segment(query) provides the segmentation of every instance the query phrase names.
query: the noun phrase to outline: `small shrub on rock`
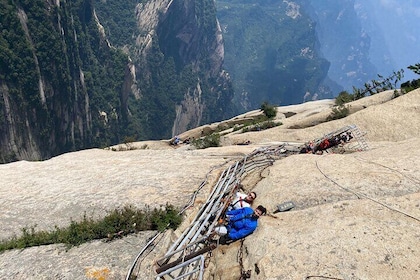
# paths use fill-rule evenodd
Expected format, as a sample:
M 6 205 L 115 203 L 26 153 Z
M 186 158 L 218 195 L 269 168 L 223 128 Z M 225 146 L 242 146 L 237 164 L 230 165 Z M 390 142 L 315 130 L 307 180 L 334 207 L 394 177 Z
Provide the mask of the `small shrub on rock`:
M 219 147 L 220 145 L 220 134 L 218 133 L 213 133 L 213 134 L 205 136 L 205 137 L 193 140 L 192 144 L 198 149 L 204 149 L 210 147 Z
M 341 105 L 332 109 L 332 113 L 328 116 L 326 120 L 328 121 L 340 119 L 345 117 L 349 115 L 349 109 L 347 106 Z
M 265 102 L 261 105 L 260 109 L 264 112 L 264 115 L 269 119 L 273 119 L 277 114 L 277 110 L 274 106 L 269 104 L 266 102 Z
M 335 103 L 336 105 L 340 105 L 339 106 L 352 101 L 354 100 L 354 95 L 349 93 L 346 91 L 341 91 L 337 97 L 336 96 Z

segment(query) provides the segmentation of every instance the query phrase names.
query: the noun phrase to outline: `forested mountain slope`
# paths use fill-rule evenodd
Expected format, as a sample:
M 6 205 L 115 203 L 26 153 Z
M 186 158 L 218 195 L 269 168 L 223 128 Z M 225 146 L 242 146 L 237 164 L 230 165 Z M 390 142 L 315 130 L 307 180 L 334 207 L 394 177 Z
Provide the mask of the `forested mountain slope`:
M 93 147 L 101 147 L 126 141 L 164 138 L 202 123 L 221 119 L 232 115 L 230 79 L 221 68 L 223 57 L 223 49 L 213 1 L 131 1 L 124 3 L 85 0 L 69 1 L 25 0 L 12 2 L 4 0 L 0 2 L 1 23 L 0 52 L 0 163 L 23 159 L 30 160 L 42 160 L 61 153 Z M 117 24 L 119 29 L 101 23 L 109 23 L 108 19 L 119 20 L 114 13 L 120 13 L 126 20 Z M 124 33 L 120 31 L 128 27 Z

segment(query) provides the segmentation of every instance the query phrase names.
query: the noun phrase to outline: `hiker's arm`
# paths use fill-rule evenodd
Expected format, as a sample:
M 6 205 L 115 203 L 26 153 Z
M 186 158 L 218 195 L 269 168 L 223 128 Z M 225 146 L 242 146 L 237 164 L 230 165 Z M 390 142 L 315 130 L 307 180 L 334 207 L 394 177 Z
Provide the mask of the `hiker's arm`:
M 233 209 L 228 211 L 227 210 L 226 215 L 232 216 L 235 216 L 240 214 L 244 211 L 241 209 Z
M 242 208 L 233 210 L 227 212 L 226 215 L 228 221 L 233 222 L 240 220 L 241 220 L 247 217 L 247 211 L 243 211 L 245 210 Z

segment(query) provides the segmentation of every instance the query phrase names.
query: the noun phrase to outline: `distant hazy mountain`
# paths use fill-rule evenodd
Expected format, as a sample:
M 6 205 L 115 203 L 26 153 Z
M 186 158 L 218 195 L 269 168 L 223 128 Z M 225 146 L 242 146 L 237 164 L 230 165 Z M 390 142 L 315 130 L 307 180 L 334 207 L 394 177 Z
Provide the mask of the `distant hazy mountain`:
M 382 70 L 381 66 L 381 62 L 389 61 L 389 64 L 394 70 L 405 69 L 405 79 L 410 80 L 419 77 L 405 68 L 410 65 L 420 62 L 420 30 L 417 25 L 420 20 L 420 1 L 414 0 L 397 1 L 395 0 L 355 0 L 355 8 L 361 21 L 363 28 L 369 33 L 373 40 L 370 54 L 373 62 L 377 65 L 378 69 Z M 388 56 L 382 57 L 377 55 L 382 50 L 386 50 Z M 374 30 L 369 28 L 374 26 Z
M 376 75 L 377 69 L 370 59 L 369 55 L 371 48 L 371 35 L 363 29 L 361 22 L 355 10 L 354 4 L 354 0 L 337 1 L 333 0 L 327 0 L 321 1 L 311 0 L 311 6 L 305 6 L 311 13 L 313 18 L 317 24 L 316 30 L 320 43 L 320 47 L 321 51 L 325 57 L 331 64 L 328 73 L 329 77 L 345 89 L 350 89 L 354 86 L 358 86 L 369 80 Z
M 367 1 L 355 0 L 306 0 L 284 1 L 224 0 L 217 2 L 219 20 L 221 24 L 225 45 L 225 67 L 232 77 L 235 93 L 235 99 L 242 108 L 252 108 L 265 101 L 283 105 L 300 103 L 312 99 L 326 98 L 337 95 L 343 89 L 351 92 L 353 87 L 362 87 L 364 83 L 378 78 L 378 74 L 388 76 L 401 69 L 405 69 L 406 81 L 415 77 L 406 67 L 420 61 L 420 55 L 416 43 L 420 37 L 420 32 L 416 25 L 420 15 L 420 2 L 408 1 L 401 2 L 371 0 Z
M 221 25 L 224 39 L 225 59 L 224 66 L 231 76 L 235 92 L 235 102 L 240 105 L 239 111 L 247 110 L 258 107 L 264 101 L 280 105 L 294 104 L 301 103 L 308 100 L 332 97 L 332 91 L 324 86 L 323 81 L 328 80 L 327 75 L 330 64 L 321 54 L 315 28 L 316 24 L 306 11 L 304 6 L 298 3 L 282 1 L 236 0 L 228 0 L 226 1 L 217 1 L 217 15 Z
M 353 85 L 357 87 L 368 81 L 377 78 L 377 74 L 387 76 L 401 69 L 405 71 L 405 80 L 413 79 L 415 75 L 411 71 L 407 70 L 407 66 L 420 62 L 420 53 L 419 49 L 420 31 L 417 27 L 417 23 L 420 19 L 420 2 L 411 1 L 377 0 L 347 0 L 341 1 L 327 0 L 321 1 L 311 0 L 314 19 L 317 23 L 318 36 L 322 53 L 331 64 L 328 74 L 330 78 L 342 86 L 347 90 L 351 90 Z

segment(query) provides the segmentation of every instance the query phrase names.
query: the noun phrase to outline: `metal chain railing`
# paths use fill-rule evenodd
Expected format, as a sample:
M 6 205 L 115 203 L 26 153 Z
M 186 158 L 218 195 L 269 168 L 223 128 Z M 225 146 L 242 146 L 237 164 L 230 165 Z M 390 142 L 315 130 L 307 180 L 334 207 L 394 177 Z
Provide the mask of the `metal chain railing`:
M 216 248 L 217 244 L 209 241 L 209 237 L 215 226 L 217 226 L 219 221 L 236 191 L 240 182 L 246 175 L 257 171 L 261 171 L 270 166 L 277 160 L 300 152 L 300 148 L 299 144 L 286 144 L 258 148 L 250 154 L 235 162 L 229 166 L 223 171 L 208 197 L 207 201 L 201 206 L 197 213 L 195 218 L 170 247 L 164 256 L 160 257 L 156 262 L 157 267 L 156 271 L 157 275 L 155 279 L 197 279 L 202 280 L 205 264 L 205 260 L 204 255 Z M 337 137 L 344 133 L 350 133 L 357 141 L 357 150 L 364 150 L 369 149 L 364 139 L 363 135 L 355 125 L 350 125 L 316 139 L 312 142 L 319 144 L 325 139 L 329 139 L 333 137 Z M 194 197 L 182 212 L 192 206 L 198 192 L 207 182 L 207 178 L 200 186 L 199 190 L 194 193 Z M 127 276 L 126 280 L 137 279 L 133 277 L 133 268 L 131 268 Z M 145 251 L 143 249 L 136 258 L 132 267 L 135 267 L 141 254 Z M 241 267 L 241 273 L 245 278 L 248 272 Z M 149 243 L 153 243 L 157 237 L 155 237 Z
M 272 146 L 258 149 L 249 155 L 238 161 L 223 171 L 207 200 L 200 209 L 195 218 L 190 225 L 173 244 L 164 256 L 157 261 L 158 269 L 157 267 L 158 278 L 164 276 L 169 279 L 197 279 L 201 279 L 198 274 L 188 274 L 188 277 L 181 276 L 193 269 L 187 261 L 191 258 L 196 256 L 197 252 L 204 254 L 217 247 L 215 243 L 210 243 L 208 238 L 221 217 L 228 204 L 236 191 L 239 183 L 244 175 L 258 170 L 262 170 L 273 164 L 275 160 L 284 154 L 287 150 L 283 144 L 279 146 Z M 181 263 L 185 263 L 184 267 Z

